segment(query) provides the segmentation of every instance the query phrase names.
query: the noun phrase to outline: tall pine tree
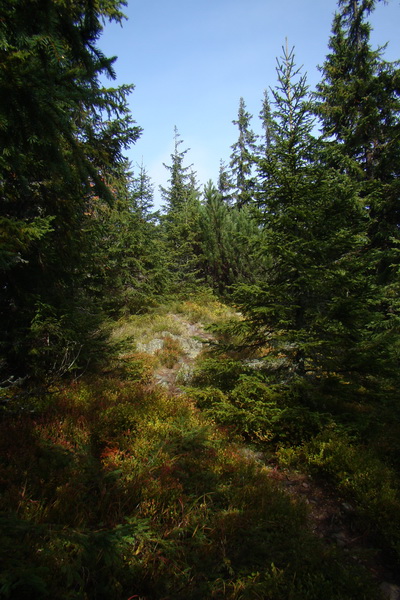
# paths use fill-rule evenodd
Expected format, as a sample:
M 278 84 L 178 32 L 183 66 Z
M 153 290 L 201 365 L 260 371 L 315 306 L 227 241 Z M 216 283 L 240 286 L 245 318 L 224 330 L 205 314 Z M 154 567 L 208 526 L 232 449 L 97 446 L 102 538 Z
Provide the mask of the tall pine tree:
M 232 146 L 230 166 L 235 187 L 234 197 L 236 206 L 241 207 L 249 203 L 253 200 L 256 183 L 254 173 L 254 167 L 256 148 L 256 136 L 251 128 L 251 115 L 246 109 L 244 99 L 240 98 L 237 120 L 232 121 L 238 128 L 239 134 L 238 139 Z
M 295 66 L 293 51 L 285 49 L 277 65 L 278 85 L 272 90 L 274 110 L 270 120 L 270 128 L 274 143 L 266 150 L 265 157 L 259 162 L 260 188 L 259 200 L 264 238 L 260 250 L 266 258 L 265 276 L 254 284 L 238 286 L 236 297 L 246 317 L 245 327 L 250 333 L 250 342 L 254 347 L 269 346 L 270 352 L 267 359 L 283 382 L 291 378 L 302 378 L 353 367 L 352 354 L 359 331 L 366 291 L 361 293 L 363 283 L 358 262 L 358 252 L 363 242 L 363 214 L 358 197 L 358 188 L 346 174 L 328 166 L 325 147 L 313 136 L 314 119 L 306 79 Z
M 323 79 L 318 88 L 318 113 L 321 118 L 323 131 L 327 137 L 335 142 L 346 163 L 346 167 L 360 184 L 365 210 L 369 217 L 368 242 L 364 250 L 366 267 L 365 276 L 375 283 L 375 302 L 370 303 L 369 341 L 364 344 L 369 350 L 368 362 L 381 355 L 380 363 L 382 372 L 387 369 L 396 355 L 396 342 L 400 328 L 400 308 L 398 300 L 400 293 L 400 128 L 400 74 L 399 63 L 388 63 L 383 59 L 384 48 L 371 49 L 370 40 L 371 25 L 368 20 L 376 4 L 375 0 L 339 0 L 339 9 L 334 19 L 329 53 L 322 68 Z
M 7 376 L 32 370 L 33 365 L 60 372 L 84 355 L 85 330 L 89 333 L 93 312 L 85 292 L 87 271 L 95 239 L 90 232 L 90 224 L 97 201 L 112 203 L 113 193 L 109 184 L 120 171 L 124 149 L 139 136 L 140 129 L 134 125 L 127 108 L 127 97 L 132 87 L 106 88 L 100 84 L 100 76 L 115 77 L 112 59 L 106 58 L 97 46 L 105 20 L 122 21 L 121 0 L 93 3 L 88 0 L 64 2 L 57 0 L 12 0 L 0 6 L 0 32 L 2 49 L 0 55 L 0 89 L 3 100 L 0 109 L 0 140 L 3 151 L 0 161 L 0 221 L 2 232 L 0 254 L 2 281 L 0 293 L 0 317 L 2 332 L 0 346 L 1 364 Z

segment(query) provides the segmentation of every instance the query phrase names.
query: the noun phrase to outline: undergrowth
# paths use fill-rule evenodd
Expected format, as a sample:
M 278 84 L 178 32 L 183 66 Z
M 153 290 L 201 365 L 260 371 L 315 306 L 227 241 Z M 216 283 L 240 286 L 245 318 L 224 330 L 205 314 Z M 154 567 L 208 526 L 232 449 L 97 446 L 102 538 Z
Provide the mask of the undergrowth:
M 322 542 L 309 532 L 306 505 L 283 492 L 264 466 L 241 451 L 242 438 L 279 451 L 282 462 L 307 464 L 311 470 L 323 471 L 339 485 L 338 473 L 345 473 L 338 457 L 348 445 L 342 436 L 342 447 L 323 435 L 327 430 L 336 433 L 334 414 L 298 404 L 299 391 L 287 390 L 285 395 L 250 366 L 235 359 L 206 356 L 197 368 L 189 394 L 171 395 L 152 382 L 152 373 L 161 356 L 134 351 L 134 342 L 160 332 L 182 324 L 170 315 L 181 315 L 193 322 L 223 320 L 223 306 L 215 300 L 191 298 L 117 325 L 115 338 L 124 350 L 96 375 L 86 375 L 43 396 L 27 395 L 22 411 L 17 394 L 0 414 L 0 598 L 16 600 L 57 598 L 61 600 L 245 600 L 371 600 L 378 597 L 368 573 L 339 550 Z M 396 498 L 391 494 L 393 505 L 379 516 L 375 500 L 375 514 L 383 530 L 385 519 L 395 517 Z M 379 502 L 390 492 L 393 481 L 388 466 Z M 354 465 L 365 471 L 366 465 L 348 451 L 349 474 Z M 357 488 L 379 483 L 374 470 L 364 482 L 358 479 Z M 167 341 L 166 361 L 180 348 Z
M 14 600 L 56 598 L 63 599 L 127 599 L 133 597 L 150 600 L 268 598 L 272 600 L 366 599 L 375 597 L 361 569 L 344 563 L 333 549 L 326 548 L 307 531 L 305 505 L 291 501 L 269 478 L 263 467 L 244 458 L 236 445 L 229 442 L 186 396 L 171 396 L 144 382 L 122 379 L 119 372 L 79 381 L 54 392 L 47 402 L 32 398 L 25 414 L 4 413 L 0 425 L 1 553 L 0 597 Z
M 384 550 L 393 570 L 398 570 L 400 562 L 400 471 L 399 467 L 400 433 L 400 419 L 395 407 L 384 400 L 382 393 L 376 394 L 360 386 L 352 386 L 341 377 L 281 381 L 267 360 L 239 358 L 236 352 L 216 353 L 215 349 L 199 360 L 191 382 L 190 393 L 204 413 L 235 435 L 241 434 L 247 442 L 254 444 L 268 455 L 274 457 L 281 467 L 299 470 L 327 483 L 335 490 L 339 501 L 348 500 L 355 508 L 353 523 L 361 535 L 367 535 L 373 545 Z

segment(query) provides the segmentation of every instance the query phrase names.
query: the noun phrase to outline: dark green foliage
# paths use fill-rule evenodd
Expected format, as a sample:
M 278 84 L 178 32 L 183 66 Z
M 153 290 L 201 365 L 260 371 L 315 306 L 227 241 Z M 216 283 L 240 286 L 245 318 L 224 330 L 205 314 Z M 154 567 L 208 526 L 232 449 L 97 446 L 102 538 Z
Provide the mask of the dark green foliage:
M 256 180 L 254 176 L 254 160 L 256 148 L 256 136 L 250 127 L 251 115 L 247 112 L 245 103 L 243 98 L 240 98 L 238 117 L 232 122 L 238 127 L 239 133 L 238 141 L 232 147 L 232 151 L 230 163 L 230 167 L 235 188 L 234 197 L 235 205 L 239 208 L 248 204 L 253 200 L 256 186 Z
M 201 360 L 193 376 L 191 393 L 200 407 L 208 414 L 235 433 L 241 435 L 253 442 L 264 442 L 274 448 L 280 445 L 291 446 L 299 444 L 314 437 L 331 421 L 331 417 L 320 408 L 320 412 L 311 406 L 305 406 L 304 398 L 305 390 L 296 385 L 286 386 L 275 384 L 266 370 L 262 360 L 248 361 L 229 359 L 221 356 L 217 358 L 206 357 Z
M 330 47 L 331 51 L 322 68 L 323 78 L 318 87 L 318 114 L 322 117 L 323 132 L 338 141 L 347 155 L 358 163 L 361 168 L 358 176 L 370 179 L 392 179 L 396 175 L 392 170 L 395 165 L 399 150 L 393 142 L 399 131 L 398 113 L 399 109 L 399 74 L 396 63 L 387 63 L 382 57 L 384 48 L 372 49 L 369 42 L 371 27 L 367 20 L 370 13 L 374 10 L 375 0 L 340 0 L 339 9 L 334 19 Z
M 217 357 L 207 357 L 202 360 L 199 369 L 194 373 L 193 383 L 201 387 L 213 386 L 223 391 L 227 391 L 233 388 L 243 372 L 243 366 L 239 361 L 232 359 L 219 356 Z
M 107 204 L 98 205 L 90 226 L 96 229 L 96 245 L 93 251 L 90 278 L 87 285 L 107 314 L 115 315 L 122 311 L 126 313 L 144 312 L 155 301 L 155 297 L 164 291 L 168 278 L 165 255 L 160 239 L 159 228 L 151 211 L 153 198 L 151 181 L 142 165 L 136 177 L 129 171 L 127 166 L 116 181 L 114 190 L 115 200 L 111 207 Z
M 262 125 L 264 131 L 264 135 L 259 149 L 260 159 L 264 158 L 268 153 L 272 146 L 274 142 L 274 129 L 268 92 L 267 89 L 264 93 L 264 97 L 261 111 L 260 112 L 260 117 Z
M 237 286 L 235 299 L 247 318 L 246 329 L 251 331 L 249 342 L 255 347 L 268 345 L 284 372 L 284 379 L 321 371 L 354 367 L 352 355 L 355 339 L 359 336 L 369 292 L 359 255 L 365 243 L 365 220 L 359 200 L 357 186 L 347 175 L 327 165 L 327 151 L 312 135 L 313 120 L 306 82 L 295 66 L 293 52 L 286 51 L 277 68 L 279 83 L 273 93 L 275 106 L 270 125 L 274 141 L 259 162 L 261 182 L 258 198 L 263 236 L 260 250 L 268 259 L 264 278 L 250 285 Z
M 252 452 L 229 443 L 212 425 L 215 420 L 236 443 L 244 440 L 286 467 L 295 466 L 329 482 L 339 497 L 354 504 L 354 525 L 398 559 L 400 550 L 398 358 L 399 293 L 399 69 L 370 48 L 368 17 L 374 0 L 340 0 L 328 56 L 315 100 L 287 47 L 277 65 L 278 85 L 272 92 L 272 107 L 266 92 L 260 115 L 264 132 L 259 148 L 242 98 L 238 115 L 239 140 L 232 148 L 230 171 L 221 163 L 218 189 L 209 181 L 202 197 L 176 128 L 169 184 L 163 191 L 165 215 L 152 214 L 153 187 L 143 165 L 132 175 L 122 152 L 140 133 L 126 109 L 130 85 L 108 90 L 100 85 L 100 76 L 113 76 L 113 62 L 96 49 L 104 19 L 122 21 L 121 1 L 9 0 L 0 7 L 0 92 L 8 101 L 0 106 L 1 167 L 0 262 L 1 376 L 0 465 L 0 597 L 15 600 L 31 598 L 130 598 L 316 600 L 364 600 L 376 597 L 365 572 L 309 534 L 306 510 L 271 482 L 269 466 L 248 458 Z M 130 352 L 95 380 L 82 378 L 50 398 L 16 389 L 15 376 L 33 373 L 40 380 L 92 365 L 104 341 L 103 315 L 142 313 L 165 291 L 184 294 L 192 325 L 211 312 L 187 296 L 201 281 L 226 297 L 234 286 L 236 321 L 215 327 L 214 353 L 202 357 L 185 394 L 170 396 L 154 385 L 151 370 L 155 364 L 173 371 L 183 351 L 176 337 L 163 335 L 165 345 L 153 357 Z M 315 137 L 315 114 L 321 119 L 323 138 Z M 127 351 L 133 323 L 120 344 Z M 182 314 L 171 320 L 179 329 Z M 142 329 L 150 329 L 151 313 Z
M 367 393 L 365 388 L 356 389 L 343 378 L 321 380 L 318 384 L 300 380 L 276 384 L 264 359 L 227 359 L 222 356 L 218 358 L 205 357 L 200 361 L 193 377 L 190 393 L 204 413 L 223 426 L 233 439 L 244 438 L 267 456 L 274 456 L 283 468 L 296 468 L 328 483 L 340 498 L 350 502 L 352 507 L 352 527 L 368 538 L 370 546 L 386 549 L 394 569 L 400 558 L 399 518 L 399 489 L 398 438 L 400 423 L 398 412 L 393 405 L 383 411 L 381 398 Z
M 231 174 L 224 163 L 221 159 L 220 164 L 218 182 L 218 191 L 221 196 L 223 201 L 229 206 L 231 206 L 233 202 L 233 193 L 234 185 L 231 178 Z
M 118 173 L 123 158 L 122 152 L 140 133 L 127 111 L 126 98 L 132 87 L 105 88 L 100 85 L 100 75 L 114 77 L 113 60 L 105 57 L 96 45 L 101 33 L 103 19 L 122 21 L 121 2 L 114 0 L 106 3 L 12 0 L 1 5 L 0 14 L 2 49 L 0 57 L 0 95 L 8 100 L 0 106 L 0 142 L 4 150 L 0 163 L 0 179 L 2 242 L 0 258 L 2 281 L 0 296 L 0 319 L 2 323 L 1 365 L 6 375 L 46 370 L 48 366 L 30 358 L 52 353 L 55 373 L 61 374 L 70 361 L 65 359 L 66 348 L 88 338 L 92 326 L 74 330 L 75 313 L 86 313 L 88 325 L 95 319 L 96 308 L 83 290 L 87 280 L 92 248 L 97 242 L 90 225 L 98 202 L 110 203 L 113 195 L 109 185 Z M 74 350 L 73 363 L 77 363 L 79 353 Z M 65 345 L 61 342 L 66 324 Z M 54 326 L 58 332 L 53 343 Z
M 252 210 L 246 206 L 241 208 L 229 206 L 223 196 L 210 181 L 204 188 L 204 199 L 200 209 L 200 213 L 201 269 L 206 282 L 210 285 L 220 294 L 226 293 L 228 287 L 239 281 L 252 281 L 258 272 L 262 271 L 263 261 L 259 260 L 258 250 L 260 242 L 260 232 Z
M 162 230 L 164 234 L 169 263 L 168 268 L 171 275 L 171 282 L 173 291 L 182 291 L 182 284 L 193 287 L 198 279 L 198 273 L 200 249 L 199 230 L 199 214 L 200 204 L 195 173 L 191 170 L 191 166 L 184 166 L 184 159 L 188 149 L 180 151 L 179 147 L 183 143 L 175 126 L 174 144 L 175 142 L 174 152 L 171 156 L 172 165 L 164 165 L 170 172 L 169 187 L 161 190 L 165 204 L 164 209 L 165 213 L 161 218 Z
M 294 449 L 282 449 L 279 454 L 283 464 L 294 466 L 301 464 L 302 468 L 306 468 L 317 477 L 322 477 L 336 486 L 339 492 L 357 507 L 356 516 L 360 528 L 376 536 L 376 542 L 394 552 L 394 561 L 398 562 L 400 555 L 400 521 L 399 517 L 400 493 L 397 473 L 376 455 L 375 451 L 341 431 L 335 431 L 332 427 L 325 430 L 310 441 L 304 441 L 302 445 Z
M 322 68 L 323 78 L 317 89 L 318 110 L 325 136 L 333 139 L 339 152 L 345 156 L 353 178 L 359 182 L 361 199 L 369 216 L 368 239 L 365 249 L 368 271 L 366 275 L 373 276 L 375 303 L 370 303 L 369 346 L 380 358 L 380 369 L 394 370 L 393 356 L 398 355 L 399 309 L 397 300 L 399 289 L 399 234 L 400 230 L 399 199 L 399 145 L 397 141 L 400 133 L 400 78 L 399 63 L 387 63 L 383 58 L 384 48 L 372 49 L 369 41 L 371 28 L 367 19 L 377 3 L 373 0 L 341 1 L 334 20 L 330 46 L 330 51 Z

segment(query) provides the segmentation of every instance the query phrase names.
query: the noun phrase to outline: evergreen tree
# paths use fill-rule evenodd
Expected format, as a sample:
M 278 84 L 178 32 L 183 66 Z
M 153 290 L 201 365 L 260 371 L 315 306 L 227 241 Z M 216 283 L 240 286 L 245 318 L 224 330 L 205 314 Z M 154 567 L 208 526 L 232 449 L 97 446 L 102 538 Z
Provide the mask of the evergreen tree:
M 0 32 L 2 43 L 0 58 L 0 88 L 3 101 L 0 107 L 0 136 L 3 152 L 0 161 L 0 190 L 2 241 L 0 252 L 2 283 L 0 294 L 1 345 L 2 365 L 7 374 L 24 373 L 33 363 L 60 372 L 84 356 L 83 341 L 93 324 L 94 312 L 84 291 L 85 280 L 95 239 L 90 232 L 90 224 L 98 202 L 112 202 L 113 192 L 108 183 L 119 173 L 123 149 L 138 137 L 140 130 L 133 124 L 125 101 L 132 87 L 104 88 L 100 83 L 100 75 L 114 77 L 113 60 L 105 57 L 96 45 L 102 30 L 102 22 L 108 19 L 121 22 L 120 0 L 98 3 L 73 0 L 67 3 L 53 0 L 12 0 L 0 6 Z
M 247 318 L 245 326 L 250 332 L 250 342 L 256 347 L 269 345 L 275 369 L 280 365 L 286 377 L 305 377 L 307 373 L 331 372 L 346 365 L 349 370 L 353 369 L 352 351 L 359 332 L 367 290 L 363 290 L 362 270 L 358 262 L 358 251 L 363 241 L 363 213 L 358 200 L 358 188 L 347 175 L 328 167 L 324 147 L 312 136 L 313 124 L 312 109 L 305 77 L 295 66 L 293 52 L 285 48 L 277 66 L 278 85 L 273 91 L 274 109 L 271 121 L 271 133 L 274 143 L 260 162 L 261 191 L 260 196 L 261 219 L 264 235 L 261 251 L 266 258 L 266 276 L 254 284 L 238 286 L 236 297 Z
M 154 187 L 147 171 L 142 162 L 141 164 L 137 166 L 139 170 L 137 175 L 132 179 L 132 186 L 131 195 L 134 202 L 132 209 L 137 210 L 140 214 L 142 218 L 150 218 L 151 216 L 154 205 Z
M 270 149 L 273 143 L 273 127 L 271 110 L 268 92 L 269 91 L 265 90 L 264 97 L 261 110 L 259 115 L 261 120 L 264 133 L 260 147 L 260 153 L 261 157 L 266 155 Z
M 191 171 L 192 165 L 184 166 L 185 157 L 190 149 L 180 150 L 180 147 L 183 142 L 176 126 L 174 128 L 174 150 L 171 156 L 171 166 L 164 163 L 164 167 L 170 172 L 169 187 L 161 187 L 162 197 L 165 203 L 163 208 L 167 216 L 165 220 L 168 220 L 170 214 L 182 207 L 185 203 L 191 190 Z
M 331 51 L 322 67 L 323 79 L 318 86 L 318 112 L 321 117 L 323 132 L 339 143 L 343 153 L 354 161 L 355 176 L 366 184 L 363 188 L 367 206 L 371 214 L 371 236 L 375 245 L 387 247 L 392 236 L 398 237 L 400 218 L 398 178 L 399 180 L 400 148 L 397 142 L 400 135 L 400 71 L 397 63 L 388 63 L 383 60 L 383 48 L 371 49 L 369 38 L 371 27 L 367 19 L 375 5 L 375 0 L 339 0 L 340 11 L 335 15 L 330 43 Z
M 230 244 L 229 232 L 227 224 L 229 217 L 229 209 L 223 198 L 222 194 L 216 189 L 211 180 L 204 188 L 204 201 L 201 208 L 200 224 L 201 230 L 202 260 L 202 268 L 205 276 L 205 280 L 221 294 L 232 281 L 231 265 L 229 248 Z
M 263 262 L 258 253 L 260 242 L 260 232 L 252 210 L 247 206 L 240 208 L 229 206 L 210 180 L 204 189 L 204 198 L 201 208 L 200 216 L 202 259 L 202 268 L 204 272 L 206 281 L 220 294 L 226 294 L 230 286 L 241 281 L 253 281 L 262 268 Z
M 196 282 L 200 252 L 199 239 L 199 213 L 200 205 L 196 177 L 191 165 L 185 167 L 184 160 L 189 149 L 180 150 L 180 146 L 183 142 L 175 126 L 174 135 L 174 151 L 171 155 L 171 165 L 164 165 L 170 172 L 169 186 L 161 188 L 162 196 L 165 202 L 164 209 L 165 213 L 161 218 L 161 223 L 164 233 L 170 264 L 170 270 L 176 287 L 184 283 L 192 285 Z
M 235 202 L 238 207 L 244 206 L 252 201 L 256 183 L 254 175 L 254 165 L 256 149 L 256 136 L 250 127 L 251 117 L 250 113 L 246 110 L 246 106 L 243 98 L 240 98 L 238 118 L 232 122 L 238 127 L 239 135 L 237 142 L 233 143 L 230 165 L 235 186 Z
M 220 160 L 220 164 L 218 182 L 218 191 L 221 195 L 224 202 L 228 205 L 232 205 L 233 201 L 233 194 L 234 186 L 232 180 L 230 171 L 222 160 Z
M 370 356 L 382 355 L 381 364 L 387 367 L 391 362 L 388 356 L 394 352 L 400 324 L 399 308 L 400 238 L 400 144 L 400 71 L 397 63 L 388 63 L 383 58 L 384 48 L 372 49 L 370 43 L 371 28 L 368 19 L 376 4 L 375 0 L 340 0 L 339 9 L 334 19 L 330 44 L 331 51 L 321 69 L 324 77 L 318 88 L 318 113 L 321 117 L 323 133 L 334 141 L 346 161 L 346 167 L 360 183 L 365 210 L 369 216 L 369 242 L 365 247 L 366 277 L 374 276 L 375 288 L 375 302 L 370 304 L 369 342 L 365 344 Z
M 93 218 L 97 228 L 97 245 L 93 253 L 95 265 L 92 267 L 88 285 L 107 314 L 115 314 L 121 312 L 142 312 L 148 305 L 153 303 L 155 297 L 164 292 L 166 272 L 165 250 L 160 242 L 159 228 L 150 210 L 152 206 L 152 183 L 145 169 L 142 165 L 137 176 L 128 170 L 130 165 L 126 162 L 126 170 L 117 180 L 114 187 L 115 200 L 112 206 L 105 203 L 99 205 Z

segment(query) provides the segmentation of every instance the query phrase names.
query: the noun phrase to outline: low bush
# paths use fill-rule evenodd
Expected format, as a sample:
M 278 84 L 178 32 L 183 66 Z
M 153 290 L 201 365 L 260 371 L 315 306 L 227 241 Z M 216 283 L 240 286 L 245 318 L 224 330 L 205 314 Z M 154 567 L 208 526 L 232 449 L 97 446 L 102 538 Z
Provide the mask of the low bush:
M 394 470 L 382 462 L 370 449 L 345 435 L 329 428 L 313 439 L 296 448 L 282 448 L 279 452 L 279 459 L 284 466 L 300 467 L 319 477 L 323 477 L 333 483 L 341 495 L 355 504 L 360 526 L 374 534 L 380 542 L 392 549 L 400 561 L 400 496 L 397 476 Z
M 170 336 L 164 336 L 163 347 L 155 352 L 155 356 L 156 356 L 160 364 L 168 368 L 172 368 L 176 364 L 183 352 L 180 342 L 176 339 Z

